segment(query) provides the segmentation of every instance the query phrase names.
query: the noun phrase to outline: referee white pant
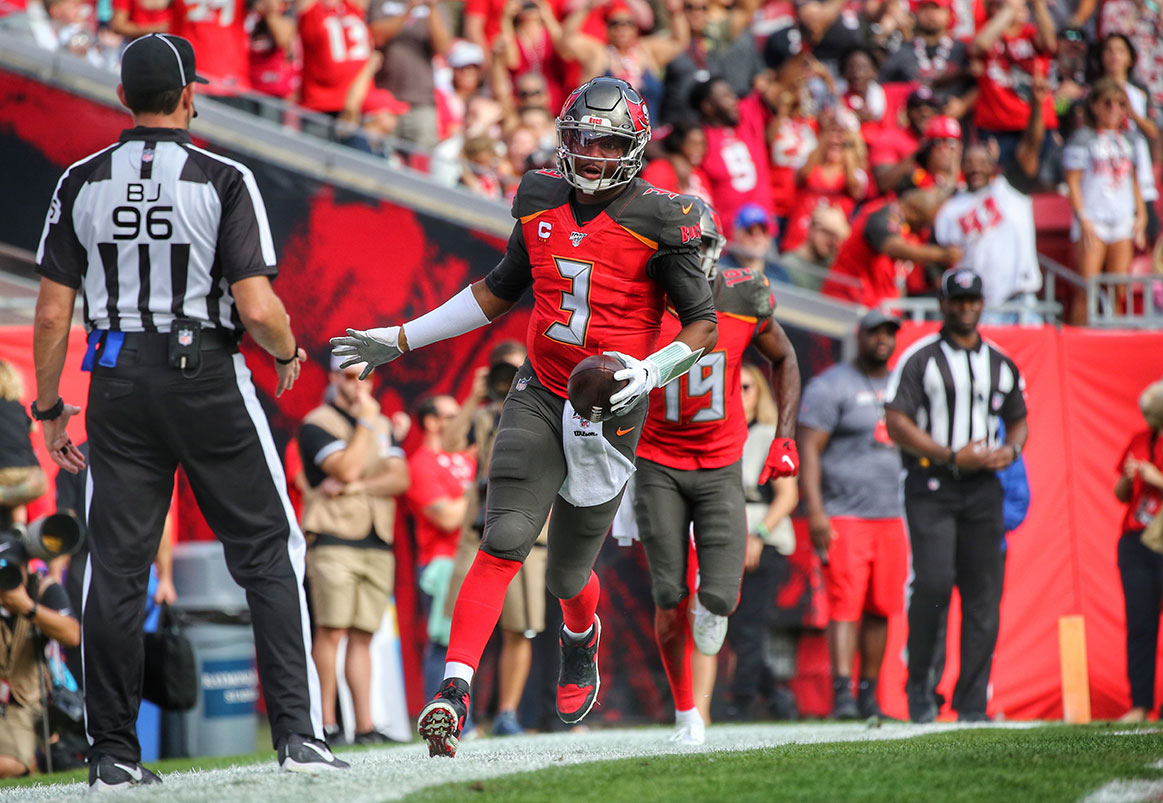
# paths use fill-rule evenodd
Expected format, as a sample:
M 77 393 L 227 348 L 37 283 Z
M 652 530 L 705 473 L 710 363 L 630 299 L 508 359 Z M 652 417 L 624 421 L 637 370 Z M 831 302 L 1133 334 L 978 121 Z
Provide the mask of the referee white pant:
M 245 589 L 253 623 L 258 667 L 275 742 L 293 732 L 322 739 L 318 677 L 312 660 L 308 616 L 303 584 L 305 544 L 286 494 L 284 473 L 242 354 L 227 346 L 202 352 L 202 367 L 188 377 L 167 363 L 167 334 L 128 334 L 116 367 L 94 366 L 86 415 L 91 455 L 87 493 L 90 558 L 84 584 L 82 634 L 86 724 L 91 759 L 99 753 L 138 762 L 141 754 L 135 728 L 142 690 L 143 660 L 142 632 L 149 567 L 156 554 L 178 463 L 184 468 L 202 513 L 224 546 L 227 565 L 235 581 Z

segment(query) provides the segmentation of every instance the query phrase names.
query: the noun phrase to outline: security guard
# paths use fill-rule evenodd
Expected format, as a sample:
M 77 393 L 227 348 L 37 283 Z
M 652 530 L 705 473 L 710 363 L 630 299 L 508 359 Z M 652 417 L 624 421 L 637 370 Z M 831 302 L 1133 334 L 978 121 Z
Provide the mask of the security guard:
M 153 35 L 137 39 L 124 51 L 118 95 L 136 123 L 115 144 L 69 166 L 56 187 L 37 255 L 41 282 L 33 334 L 38 391 L 31 413 L 43 423 L 46 446 L 58 466 L 77 474 L 86 462 L 66 433 L 67 421 L 81 409 L 65 403 L 58 393 L 76 292 L 81 288 L 90 346 L 82 368 L 92 371 L 87 416 L 90 447 L 88 516 L 91 556 L 85 579 L 82 645 L 91 788 L 157 783 L 158 777 L 140 765 L 140 748 L 134 729 L 141 693 L 143 615 L 149 565 L 157 549 L 177 464 L 184 467 L 202 512 L 223 544 L 232 577 L 247 590 L 255 634 L 258 667 L 281 768 L 300 772 L 346 768 L 323 743 L 318 680 L 314 665 L 303 584 L 305 544 L 286 494 L 283 470 L 238 341 L 245 330 L 274 358 L 278 395 L 291 388 L 307 355 L 297 347 L 284 307 L 269 283 L 277 273 L 273 241 L 254 176 L 242 165 L 193 146 L 187 129 L 194 114 L 195 56 L 189 41 L 175 36 Z
M 985 721 L 991 662 L 998 634 L 1000 602 L 1004 577 L 1002 488 L 997 474 L 1020 456 L 1028 434 L 1023 378 L 1009 356 L 981 338 L 977 326 L 983 310 L 982 280 L 975 272 L 964 268 L 947 270 L 940 283 L 943 329 L 918 341 L 903 354 L 887 385 L 887 433 L 901 447 L 906 468 L 905 507 L 912 552 L 912 577 L 908 611 L 908 708 L 913 722 L 932 722 L 937 713 L 932 672 L 938 637 L 942 633 L 954 582 L 962 596 L 961 669 L 952 700 L 960 721 Z M 1005 442 L 999 442 L 999 425 L 1005 423 Z

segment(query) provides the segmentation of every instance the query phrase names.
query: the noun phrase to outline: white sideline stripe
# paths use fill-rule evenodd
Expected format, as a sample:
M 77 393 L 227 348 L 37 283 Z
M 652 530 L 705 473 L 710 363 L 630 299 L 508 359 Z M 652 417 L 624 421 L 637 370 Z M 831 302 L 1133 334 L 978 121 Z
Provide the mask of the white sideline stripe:
M 741 751 L 804 744 L 892 741 L 968 729 L 951 722 L 926 725 L 891 723 L 872 729 L 863 723 L 811 725 L 714 725 L 706 730 L 706 743 L 700 746 L 679 745 L 670 741 L 674 726 L 628 729 L 605 729 L 582 734 L 544 734 L 462 741 L 455 759 L 432 759 L 421 740 L 404 747 L 387 747 L 342 754 L 352 769 L 308 776 L 279 771 L 274 761 L 227 769 L 166 773 L 163 785 L 135 788 L 135 800 L 171 803 L 248 803 L 271 800 L 281 803 L 364 803 L 401 799 L 425 789 L 449 783 L 464 783 L 553 767 L 631 758 Z M 86 787 L 81 782 L 65 785 L 0 788 L 0 803 L 31 801 L 35 803 L 81 798 Z M 1015 730 L 1042 727 L 1039 722 L 1006 722 L 988 726 Z
M 1146 801 L 1163 799 L 1163 781 L 1149 780 L 1117 780 L 1106 784 L 1082 799 L 1082 803 L 1136 803 L 1140 801 Z
M 305 561 L 305 540 L 286 491 L 287 485 L 284 470 L 272 437 L 268 421 L 259 401 L 244 356 L 237 352 L 233 357 L 236 382 L 260 441 L 273 484 L 281 502 L 290 530 L 287 547 L 291 563 L 297 580 L 301 626 L 308 678 L 309 708 L 315 738 L 323 739 L 323 731 L 321 703 L 322 696 L 318 674 L 312 655 L 312 640 L 304 587 Z

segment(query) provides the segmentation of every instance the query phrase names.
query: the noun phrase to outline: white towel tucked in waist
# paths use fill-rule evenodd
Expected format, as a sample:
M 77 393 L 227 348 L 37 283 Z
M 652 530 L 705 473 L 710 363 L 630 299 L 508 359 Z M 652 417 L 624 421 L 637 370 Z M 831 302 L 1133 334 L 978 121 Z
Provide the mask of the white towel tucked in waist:
M 580 417 L 567 399 L 563 413 L 563 447 L 567 465 L 566 477 L 559 494 L 569 503 L 578 507 L 590 507 L 599 505 L 616 497 L 635 470 L 633 463 L 621 454 L 603 437 L 603 422 L 594 423 Z

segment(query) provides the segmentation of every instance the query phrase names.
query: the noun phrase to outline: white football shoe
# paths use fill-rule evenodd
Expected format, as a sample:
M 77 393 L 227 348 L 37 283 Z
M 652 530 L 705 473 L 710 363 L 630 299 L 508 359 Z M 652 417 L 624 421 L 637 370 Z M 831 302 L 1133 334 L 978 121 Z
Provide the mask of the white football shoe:
M 700 653 L 709 656 L 718 655 L 726 636 L 728 625 L 728 617 L 713 614 L 702 605 L 696 594 L 692 604 L 693 617 L 692 630 L 693 641 Z
M 706 740 L 706 730 L 704 721 L 696 708 L 685 712 L 676 711 L 675 731 L 670 738 L 672 742 L 685 746 L 695 746 L 704 744 Z

